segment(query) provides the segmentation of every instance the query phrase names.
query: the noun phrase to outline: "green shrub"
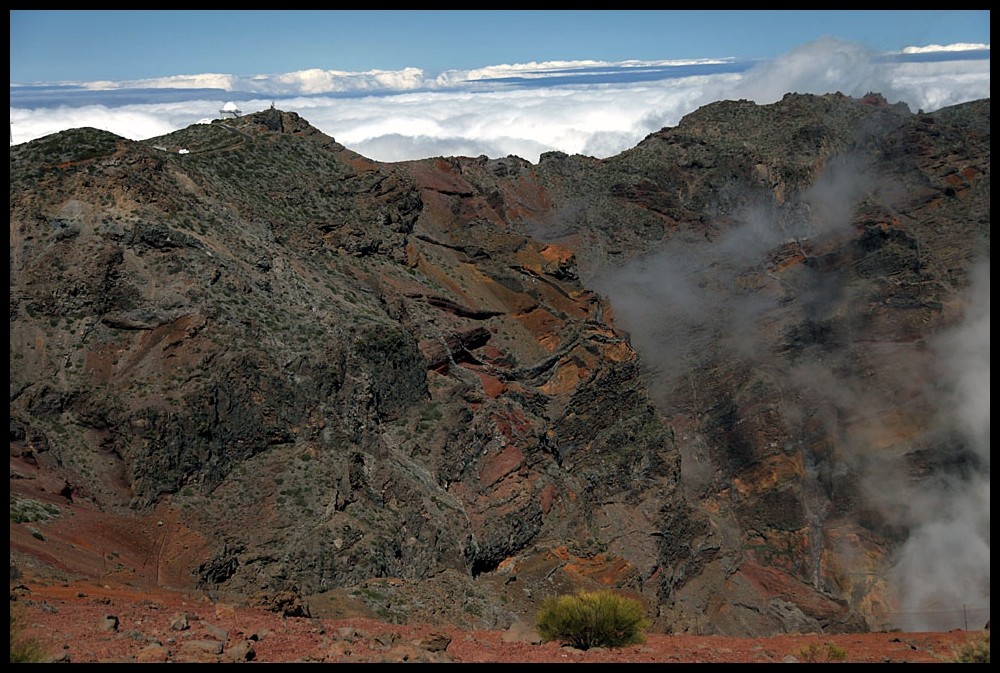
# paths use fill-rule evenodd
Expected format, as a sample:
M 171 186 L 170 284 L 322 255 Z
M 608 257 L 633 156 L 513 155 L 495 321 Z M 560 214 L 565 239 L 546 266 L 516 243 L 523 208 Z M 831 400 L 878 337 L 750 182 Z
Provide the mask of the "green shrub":
M 817 643 L 810 643 L 801 647 L 798 652 L 797 655 L 800 660 L 811 663 L 817 663 L 825 661 L 844 661 L 847 657 L 847 653 L 846 649 L 830 642 L 822 644 L 822 646 Z
M 847 657 L 847 650 L 833 643 L 827 643 L 827 656 L 830 661 L 844 661 Z
M 39 643 L 33 638 L 26 636 L 23 631 L 20 614 L 15 614 L 15 608 L 11 605 L 10 616 L 10 636 L 9 640 L 10 658 L 10 663 L 35 663 L 42 662 L 45 658 L 45 652 Z
M 643 631 L 649 626 L 641 603 L 608 590 L 594 591 L 581 591 L 573 595 L 546 598 L 536 615 L 536 627 L 541 637 L 547 641 L 555 640 L 584 650 L 594 647 L 619 647 L 644 642 Z
M 958 663 L 990 663 L 990 636 L 988 630 L 985 634 L 977 638 L 972 639 L 963 646 L 955 651 L 954 655 L 953 662 Z

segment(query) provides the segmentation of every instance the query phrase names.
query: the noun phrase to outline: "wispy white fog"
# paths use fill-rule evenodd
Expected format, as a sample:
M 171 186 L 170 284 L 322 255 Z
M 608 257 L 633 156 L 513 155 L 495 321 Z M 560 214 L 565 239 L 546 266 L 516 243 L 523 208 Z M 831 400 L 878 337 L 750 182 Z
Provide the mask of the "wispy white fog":
M 773 319 L 781 298 L 780 293 L 756 291 L 766 271 L 766 261 L 779 245 L 820 239 L 848 229 L 853 210 L 865 190 L 874 188 L 875 180 L 858 159 L 846 156 L 830 160 L 815 184 L 798 196 L 795 203 L 780 210 L 770 205 L 753 205 L 738 215 L 739 222 L 710 241 L 703 236 L 673 235 L 660 250 L 621 267 L 600 270 L 588 281 L 610 298 L 618 321 L 630 334 L 632 342 L 655 372 L 652 388 L 662 405 L 669 408 L 673 391 L 681 382 L 676 378 L 698 368 L 705 354 L 721 348 L 753 360 L 762 371 L 774 371 L 773 344 L 759 344 L 762 324 Z M 798 304 L 806 314 L 824 312 L 836 300 L 837 290 L 823 285 L 829 281 L 816 277 L 799 290 Z
M 988 258 L 976 267 L 961 323 L 935 340 L 934 347 L 937 390 L 941 402 L 936 421 L 942 433 L 971 454 L 971 459 L 927 482 L 909 483 L 899 495 L 906 506 L 903 512 L 910 533 L 893 569 L 903 607 L 898 626 L 906 630 L 943 630 L 947 628 L 982 628 L 989 615 L 990 593 L 990 267 Z
M 785 207 L 749 206 L 730 229 L 714 237 L 674 235 L 658 251 L 619 267 L 601 269 L 588 281 L 610 299 L 617 323 L 626 330 L 645 363 L 651 391 L 660 406 L 674 418 L 700 415 L 719 401 L 695 386 L 706 383 L 703 372 L 725 369 L 718 363 L 744 363 L 760 382 L 774 381 L 783 391 L 768 402 L 779 406 L 784 426 L 770 429 L 803 452 L 809 482 L 819 461 L 802 437 L 820 429 L 839 444 L 820 460 L 829 472 L 856 474 L 864 505 L 878 511 L 885 525 L 906 537 L 889 567 L 873 576 L 886 583 L 895 602 L 890 610 L 894 625 L 910 631 L 981 628 L 990 615 L 990 332 L 988 259 L 976 267 L 958 324 L 930 340 L 928 350 L 904 342 L 864 343 L 865 371 L 854 371 L 832 352 L 807 352 L 790 359 L 782 353 L 783 329 L 773 325 L 822 324 L 840 316 L 841 330 L 848 330 L 859 299 L 840 273 L 799 270 L 792 302 L 766 263 L 779 245 L 814 242 L 850 230 L 852 213 L 861 199 L 891 201 L 896 193 L 855 157 L 844 156 L 829 162 L 813 185 Z M 702 438 L 693 435 L 682 439 L 685 480 L 705 490 L 712 479 Z M 819 583 L 821 532 L 831 504 L 818 483 L 802 485 L 817 491 L 805 504 L 817 547 L 813 577 Z M 910 403 L 932 411 L 927 418 L 903 417 L 906 424 L 925 422 L 922 429 L 892 427 L 899 405 Z M 868 576 L 872 566 L 851 564 L 859 549 L 835 549 L 844 565 Z M 932 445 L 953 457 L 927 466 L 916 453 Z
M 990 96 L 988 45 L 975 45 L 979 49 L 939 50 L 945 61 L 901 61 L 871 52 L 859 44 L 824 39 L 802 46 L 773 61 L 754 63 L 719 60 L 602 63 L 591 61 L 516 64 L 431 75 L 413 67 L 398 71 L 341 72 L 315 69 L 283 74 L 242 77 L 225 74 L 207 74 L 125 82 L 63 83 L 57 86 L 11 85 L 11 141 L 20 143 L 69 128 L 93 126 L 136 140 L 154 137 L 216 115 L 226 100 L 237 100 L 244 113 L 275 106 L 301 114 L 313 125 L 355 151 L 376 160 L 393 161 L 447 155 L 503 157 L 513 154 L 536 163 L 542 152 L 553 150 L 605 158 L 632 147 L 650 133 L 678 123 L 683 116 L 715 100 L 745 98 L 763 104 L 780 99 L 786 92 L 863 94 L 879 91 L 891 102 L 903 101 L 915 112 Z

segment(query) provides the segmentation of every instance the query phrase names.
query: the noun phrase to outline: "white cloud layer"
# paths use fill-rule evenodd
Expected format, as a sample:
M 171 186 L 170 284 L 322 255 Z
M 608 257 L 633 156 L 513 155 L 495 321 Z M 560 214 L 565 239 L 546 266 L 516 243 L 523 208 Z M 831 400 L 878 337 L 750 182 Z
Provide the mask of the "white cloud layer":
M 904 48 L 901 53 L 927 53 L 940 52 L 959 51 L 990 50 L 990 44 L 972 43 L 956 43 L 948 45 L 940 45 L 934 44 L 921 47 L 913 46 Z
M 10 109 L 12 143 L 21 143 L 69 128 L 93 126 L 136 140 L 158 136 L 218 114 L 228 92 L 241 92 L 239 106 L 247 113 L 275 105 L 281 109 L 297 112 L 317 128 L 372 160 L 395 161 L 453 154 L 496 157 L 515 155 L 537 163 L 540 153 L 553 150 L 604 157 L 629 149 L 650 133 L 678 123 L 683 116 L 715 100 L 745 98 L 764 105 L 778 100 L 786 93 L 842 93 L 859 97 L 869 92 L 880 92 L 892 103 L 903 101 L 913 110 L 928 111 L 990 95 L 990 59 L 919 62 L 886 62 L 860 44 L 824 39 L 803 45 L 779 58 L 758 64 L 743 71 L 626 82 L 630 74 L 647 69 L 733 63 L 727 59 L 678 62 L 674 61 L 604 63 L 599 61 L 551 62 L 493 66 L 469 71 L 451 71 L 429 78 L 420 68 L 356 73 L 315 69 L 277 75 L 241 76 L 206 74 L 124 82 L 92 82 L 75 85 L 96 95 L 141 89 L 220 89 L 222 98 L 208 99 L 196 91 L 188 101 L 121 105 L 105 104 Z M 964 51 L 989 45 L 911 47 L 925 52 Z M 602 83 L 580 83 L 579 73 L 620 73 L 620 78 L 605 77 Z M 522 84 L 510 85 L 504 78 L 517 78 Z

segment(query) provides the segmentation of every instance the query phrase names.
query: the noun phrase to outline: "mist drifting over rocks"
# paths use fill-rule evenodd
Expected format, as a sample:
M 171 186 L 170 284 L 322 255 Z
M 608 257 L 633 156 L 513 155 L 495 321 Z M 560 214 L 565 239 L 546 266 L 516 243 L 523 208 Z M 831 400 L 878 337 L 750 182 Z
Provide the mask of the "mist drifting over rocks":
M 866 289 L 857 282 L 867 260 L 838 267 L 836 247 L 856 235 L 860 210 L 895 212 L 905 191 L 893 176 L 879 175 L 866 154 L 844 154 L 829 159 L 812 184 L 785 202 L 751 199 L 727 228 L 710 233 L 683 232 L 666 240 L 658 249 L 620 266 L 596 270 L 591 283 L 609 298 L 618 322 L 642 357 L 653 396 L 671 418 L 690 418 L 696 426 L 712 417 L 720 400 L 707 397 L 730 385 L 706 386 L 706 380 L 746 376 L 757 381 L 773 411 L 773 435 L 786 451 L 802 451 L 802 499 L 813 551 L 812 582 L 820 588 L 824 553 L 832 553 L 847 575 L 870 586 L 885 584 L 895 599 L 891 626 L 917 631 L 981 626 L 990 616 L 989 259 L 976 264 L 956 325 L 919 343 L 886 331 L 877 340 L 865 332 L 876 319 Z M 862 506 L 876 510 L 880 527 L 905 540 L 886 567 L 871 569 L 853 544 L 825 539 L 827 520 L 842 517 L 844 489 L 838 482 L 856 484 Z M 700 494 L 732 478 L 731 455 L 716 449 L 703 424 L 681 444 L 688 493 Z M 927 410 L 927 426 L 901 431 L 893 407 L 901 405 Z M 797 252 L 808 261 L 793 273 L 783 273 L 781 259 Z M 811 439 L 818 433 L 830 438 L 825 447 Z M 876 282 L 886 283 L 885 269 L 877 269 Z M 930 451 L 950 456 L 927 461 Z
M 925 630 L 938 627 L 944 619 L 954 628 L 980 628 L 989 617 L 990 593 L 990 266 L 988 258 L 975 266 L 962 311 L 962 322 L 933 339 L 935 377 L 933 391 L 938 404 L 934 423 L 942 439 L 954 445 L 955 463 L 944 466 L 927 480 L 902 482 L 887 490 L 883 474 L 872 490 L 883 504 L 888 499 L 906 506 L 892 509 L 902 514 L 901 523 L 909 529 L 909 538 L 898 551 L 892 571 L 903 609 L 897 626 L 904 630 Z M 957 614 L 956 606 L 963 605 L 963 615 Z

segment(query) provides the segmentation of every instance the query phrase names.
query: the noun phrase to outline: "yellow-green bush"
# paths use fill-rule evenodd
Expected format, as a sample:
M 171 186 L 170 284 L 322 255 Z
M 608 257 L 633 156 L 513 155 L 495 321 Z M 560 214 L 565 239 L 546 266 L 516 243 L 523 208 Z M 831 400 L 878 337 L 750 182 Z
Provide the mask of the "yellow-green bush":
M 649 625 L 640 602 L 609 590 L 593 591 L 581 591 L 573 595 L 563 595 L 546 599 L 536 615 L 536 627 L 541 637 L 547 641 L 557 641 L 583 650 L 595 647 L 619 647 L 644 642 L 643 632 Z
M 817 643 L 810 643 L 801 647 L 798 652 L 798 659 L 811 663 L 816 663 L 824 661 L 844 661 L 847 657 L 847 653 L 846 649 L 828 641 L 821 646 Z
M 9 641 L 10 651 L 10 663 L 33 663 L 42 662 L 45 657 L 45 652 L 39 643 L 34 639 L 29 637 L 23 632 L 20 615 L 15 613 L 15 608 L 11 605 L 10 616 L 10 637 Z
M 989 631 L 986 631 L 984 635 L 973 639 L 960 648 L 955 651 L 955 655 L 953 661 L 957 663 L 990 663 L 990 638 Z

